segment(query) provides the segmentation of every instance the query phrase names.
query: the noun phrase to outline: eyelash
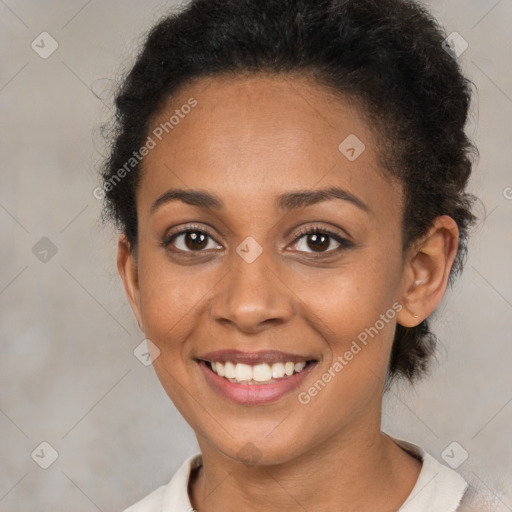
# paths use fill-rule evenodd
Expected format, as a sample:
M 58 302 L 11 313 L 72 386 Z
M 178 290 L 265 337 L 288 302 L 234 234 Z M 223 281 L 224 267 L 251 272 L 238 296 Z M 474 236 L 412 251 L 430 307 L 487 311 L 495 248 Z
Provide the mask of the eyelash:
M 330 255 L 336 252 L 353 247 L 353 243 L 344 238 L 340 237 L 337 233 L 326 228 L 317 226 L 309 226 L 311 227 L 301 229 L 297 234 L 292 244 L 297 243 L 303 236 L 310 234 L 317 234 L 326 235 L 330 237 L 341 245 L 337 248 L 329 251 L 317 253 L 317 256 L 312 256 L 315 258 L 320 258 L 324 255 Z M 166 236 L 160 245 L 164 248 L 167 249 L 174 239 L 181 235 L 194 232 L 206 235 L 215 241 L 215 239 L 209 231 L 196 225 L 191 225 L 179 231 Z M 192 255 L 206 252 L 205 250 L 193 251 L 183 251 L 180 249 L 172 252 L 179 252 Z M 316 254 L 313 252 L 308 252 L 305 254 Z

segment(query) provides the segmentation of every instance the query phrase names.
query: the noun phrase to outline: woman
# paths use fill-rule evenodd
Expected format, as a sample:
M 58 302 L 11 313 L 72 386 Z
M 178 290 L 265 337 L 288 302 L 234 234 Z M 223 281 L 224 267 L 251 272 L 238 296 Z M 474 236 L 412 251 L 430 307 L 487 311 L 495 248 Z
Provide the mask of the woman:
M 118 267 L 131 307 L 146 337 L 156 373 L 169 397 L 194 430 L 201 452 L 185 462 L 170 482 L 131 507 L 127 511 L 252 511 L 261 510 L 449 512 L 468 508 L 472 490 L 462 477 L 417 446 L 388 436 L 380 430 L 382 395 L 395 378 L 417 379 L 426 372 L 436 344 L 428 321 L 463 264 L 474 199 L 465 190 L 471 172 L 473 147 L 464 132 L 471 91 L 438 25 L 422 7 L 407 0 L 195 0 L 179 13 L 162 20 L 152 30 L 116 98 L 118 130 L 103 175 L 107 214 L 119 226 Z

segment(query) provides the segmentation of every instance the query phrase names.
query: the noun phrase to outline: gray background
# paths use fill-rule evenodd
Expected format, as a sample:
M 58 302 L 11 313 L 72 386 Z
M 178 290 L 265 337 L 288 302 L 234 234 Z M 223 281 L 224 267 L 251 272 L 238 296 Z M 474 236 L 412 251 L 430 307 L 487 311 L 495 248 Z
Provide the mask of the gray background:
M 143 339 L 127 304 L 115 264 L 116 236 L 99 223 L 100 202 L 91 194 L 98 182 L 96 170 L 106 149 L 98 130 L 101 123 L 110 120 L 111 83 L 133 62 L 134 51 L 147 29 L 176 3 L 156 1 L 46 1 L 0 0 L 0 110 L 1 114 L 0 265 L 0 511 L 119 511 L 168 481 L 183 459 L 197 450 L 196 438 L 162 390 L 152 368 L 144 366 L 132 353 Z M 460 59 L 466 72 L 479 88 L 470 129 L 482 153 L 470 189 L 479 195 L 488 210 L 472 237 L 469 259 L 462 277 L 441 303 L 436 326 L 440 337 L 439 364 L 430 378 L 413 388 L 394 387 L 385 400 L 384 429 L 389 433 L 422 445 L 438 460 L 451 441 L 457 441 L 470 455 L 458 470 L 485 489 L 491 489 L 500 499 L 500 511 L 512 510 L 512 374 L 510 370 L 512 315 L 511 229 L 512 201 L 505 191 L 512 186 L 511 161 L 512 74 L 510 65 L 512 0 L 435 0 L 428 4 L 449 32 L 458 31 L 470 45 Z M 49 31 L 60 47 L 44 60 L 30 46 L 42 31 Z M 58 452 L 58 459 L 46 470 L 32 459 L 48 461 L 50 450 L 37 447 L 45 440 Z M 45 236 L 56 246 L 56 254 L 40 252 L 49 248 Z

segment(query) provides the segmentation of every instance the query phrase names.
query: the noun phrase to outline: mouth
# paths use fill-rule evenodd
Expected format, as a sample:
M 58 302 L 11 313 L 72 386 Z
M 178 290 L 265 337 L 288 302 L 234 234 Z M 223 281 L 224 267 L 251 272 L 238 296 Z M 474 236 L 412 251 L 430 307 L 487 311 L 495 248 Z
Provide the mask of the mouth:
M 224 378 L 228 381 L 234 384 L 257 385 L 262 385 L 274 383 L 287 378 L 304 371 L 307 366 L 315 363 L 314 359 L 295 363 L 291 361 L 284 362 L 277 362 L 272 364 L 264 363 L 253 365 L 228 361 L 224 363 L 219 361 L 204 361 L 211 371 Z
M 273 351 L 250 353 L 245 353 L 237 351 L 221 351 L 204 355 L 200 359 L 196 359 L 211 388 L 232 401 L 243 404 L 258 404 L 275 401 L 287 394 L 297 387 L 318 362 L 318 360 L 296 355 Z

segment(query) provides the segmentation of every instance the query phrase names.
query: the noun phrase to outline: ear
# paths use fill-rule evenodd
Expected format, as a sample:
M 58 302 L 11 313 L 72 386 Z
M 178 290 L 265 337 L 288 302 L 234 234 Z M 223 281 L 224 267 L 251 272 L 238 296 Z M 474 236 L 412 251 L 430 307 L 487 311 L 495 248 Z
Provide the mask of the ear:
M 119 236 L 118 244 L 117 265 L 118 271 L 122 279 L 126 294 L 137 321 L 140 329 L 143 330 L 140 302 L 140 293 L 138 277 L 138 271 L 136 259 L 134 252 L 125 235 L 123 234 Z
M 458 250 L 459 232 L 456 222 L 450 216 L 444 215 L 435 219 L 427 235 L 414 245 L 408 253 L 404 271 L 401 302 L 403 309 L 397 314 L 397 322 L 404 327 L 413 327 L 419 324 L 435 310 L 444 295 L 448 282 L 449 275 Z

